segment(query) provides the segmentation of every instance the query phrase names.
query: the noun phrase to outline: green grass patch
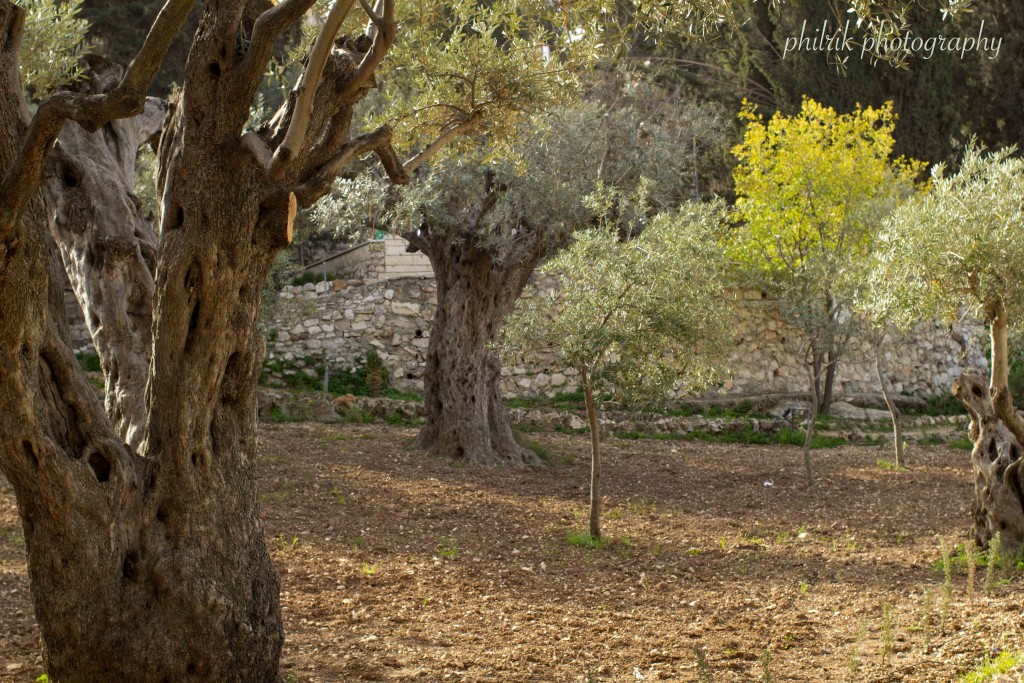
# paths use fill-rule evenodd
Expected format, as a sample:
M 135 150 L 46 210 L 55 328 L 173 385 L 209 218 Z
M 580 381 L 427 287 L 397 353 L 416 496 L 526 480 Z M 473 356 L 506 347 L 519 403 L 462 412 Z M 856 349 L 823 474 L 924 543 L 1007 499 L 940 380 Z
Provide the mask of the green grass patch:
M 902 471 L 906 471 L 906 468 L 898 466 L 896 462 L 891 460 L 883 459 L 879 459 L 876 463 L 878 467 L 884 471 L 897 472 Z
M 289 414 L 285 412 L 275 405 L 271 407 L 270 413 L 267 419 L 271 422 L 278 423 L 293 423 L 302 421 L 301 417 Z
M 597 550 L 610 544 L 611 540 L 607 537 L 597 538 L 592 537 L 589 533 L 571 532 L 567 536 L 567 540 L 570 544 L 585 548 L 592 550 Z
M 102 370 L 99 356 L 94 353 L 79 352 L 75 354 L 77 360 L 84 371 L 89 372 L 99 372 Z
M 1013 652 L 1007 651 L 1001 653 L 995 658 L 986 657 L 984 661 L 973 670 L 965 675 L 960 679 L 960 683 L 987 683 L 997 676 L 1010 673 L 1019 665 L 1024 662 L 1024 652 Z
M 551 408 L 566 411 L 580 411 L 585 410 L 585 398 L 582 390 L 574 392 L 562 392 L 550 397 L 543 396 L 524 398 L 516 397 L 505 400 L 506 407 L 513 408 L 533 409 L 540 408 Z M 611 396 L 601 396 L 598 400 L 609 400 Z
M 746 429 L 728 432 L 714 433 L 704 430 L 695 430 L 687 434 L 667 433 L 652 434 L 643 432 L 631 431 L 616 433 L 617 437 L 627 439 L 640 439 L 694 441 L 711 443 L 755 445 L 790 445 L 803 446 L 805 439 L 805 433 L 799 430 L 788 428 L 781 429 L 771 433 L 767 432 L 755 431 L 748 426 Z M 837 447 L 848 443 L 842 437 L 828 436 L 816 434 L 812 437 L 811 448 L 816 449 Z
M 276 360 L 265 362 L 260 378 L 260 385 L 278 384 L 290 389 L 312 392 L 324 392 L 324 365 L 322 359 L 312 358 L 303 358 L 300 363 Z M 368 384 L 366 366 L 357 358 L 357 366 L 354 371 L 350 368 L 331 367 L 328 376 L 328 394 L 335 396 L 350 394 L 357 396 L 370 396 L 372 393 Z M 421 401 L 423 396 L 417 393 L 400 391 L 387 386 L 388 378 L 386 368 L 381 379 L 383 386 L 378 394 L 382 397 L 410 401 Z M 271 375 L 276 375 L 272 382 Z
M 946 442 L 947 445 L 953 448 L 968 451 L 972 451 L 974 447 L 974 443 L 966 436 L 960 436 Z
M 911 416 L 942 416 L 966 414 L 966 410 L 961 402 L 950 394 L 937 395 L 926 398 L 926 406 L 923 408 L 909 408 L 903 411 L 904 415 Z

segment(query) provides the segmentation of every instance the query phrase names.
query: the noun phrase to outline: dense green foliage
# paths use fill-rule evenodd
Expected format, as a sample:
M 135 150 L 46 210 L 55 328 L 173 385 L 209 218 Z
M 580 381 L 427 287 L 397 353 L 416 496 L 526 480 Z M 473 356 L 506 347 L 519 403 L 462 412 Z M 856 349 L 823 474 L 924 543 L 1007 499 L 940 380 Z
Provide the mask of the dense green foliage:
M 531 347 L 558 349 L 561 364 L 588 372 L 590 387 L 634 399 L 707 386 L 714 379 L 725 333 L 723 307 L 717 303 L 722 294 L 722 258 L 713 238 L 724 218 L 721 205 L 688 203 L 676 211 L 656 214 L 636 238 L 621 242 L 617 225 L 604 223 L 601 227 L 578 234 L 575 243 L 544 267 L 549 272 L 562 274 L 561 301 L 540 292 L 522 300 L 512 322 L 507 326 L 506 349 L 512 354 Z M 600 194 L 594 200 L 607 211 L 616 196 Z M 632 200 L 639 205 L 645 205 L 641 196 Z
M 31 99 L 38 101 L 44 99 L 59 87 L 80 78 L 84 70 L 79 58 L 94 47 L 85 39 L 89 28 L 88 21 L 79 16 L 84 0 L 71 0 L 61 3 L 50 0 L 20 0 L 19 4 L 26 9 L 25 30 L 19 57 L 22 81 Z
M 809 370 L 814 377 L 815 393 L 824 408 L 829 403 L 828 382 L 819 391 L 817 382 L 833 372 L 858 319 L 852 313 L 863 278 L 863 266 L 873 246 L 878 224 L 911 189 L 922 164 L 892 157 L 894 118 L 891 107 L 858 109 L 842 115 L 807 98 L 800 113 L 791 117 L 778 113 L 764 123 L 748 108 L 740 115 L 748 122 L 743 141 L 734 151 L 740 162 L 734 173 L 737 197 L 734 213 L 737 225 L 724 244 L 742 284 L 763 290 L 782 319 L 803 334 Z
M 988 310 L 997 303 L 1006 308 L 1011 323 L 1024 319 L 1024 279 L 1021 268 L 1024 259 L 1024 163 L 1010 148 L 988 153 L 974 146 L 968 149 L 958 172 L 948 176 L 941 165 L 934 169 L 931 190 L 898 210 L 887 220 L 879 236 L 877 255 L 870 281 L 872 311 L 907 328 L 921 318 L 939 314 L 951 319 L 962 314 L 965 305 L 978 317 L 988 318 Z

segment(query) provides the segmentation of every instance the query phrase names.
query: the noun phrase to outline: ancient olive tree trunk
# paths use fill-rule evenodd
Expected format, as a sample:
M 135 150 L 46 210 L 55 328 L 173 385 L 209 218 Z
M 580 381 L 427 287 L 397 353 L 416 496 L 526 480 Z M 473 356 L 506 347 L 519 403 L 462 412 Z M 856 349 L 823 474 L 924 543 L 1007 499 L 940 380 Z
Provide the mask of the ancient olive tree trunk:
M 1019 440 L 1000 418 L 995 407 L 986 379 L 980 372 L 967 371 L 953 384 L 953 394 L 967 407 L 972 419 L 970 432 L 975 441 L 971 457 L 973 472 L 975 477 L 974 524 L 971 534 L 980 545 L 986 546 L 996 534 L 1000 534 L 1001 548 L 1011 554 L 1018 553 L 1024 540 L 1024 475 L 1021 471 L 1022 448 Z
M 138 148 L 160 130 L 166 111 L 165 103 L 150 97 L 141 116 L 111 121 L 94 133 L 73 122 L 65 124 L 52 160 L 56 168 L 45 188 L 50 202 L 57 208 L 53 231 L 71 285 L 84 314 L 86 324 L 100 359 L 105 381 L 105 409 L 121 435 L 133 449 L 138 450 L 146 433 L 147 411 L 145 396 L 152 346 L 152 311 L 157 240 L 151 216 L 146 216 L 133 191 L 134 168 Z M 115 85 L 122 71 L 114 65 L 97 65 L 90 73 L 89 92 L 98 93 Z
M 160 143 L 161 230 L 154 257 L 149 236 L 132 223 L 112 229 L 99 219 L 86 227 L 91 236 L 70 234 L 105 190 L 88 184 L 74 152 L 96 142 L 67 133 L 68 154 L 49 155 L 66 122 L 77 121 L 88 134 L 131 135 L 109 122 L 143 114 L 146 89 L 192 1 L 168 0 L 137 57 L 122 78 L 101 93 L 59 92 L 30 115 L 20 85 L 17 59 L 25 12 L 7 0 L 0 0 L 0 241 L 0 469 L 13 486 L 24 530 L 34 605 L 50 679 L 63 683 L 198 681 L 274 682 L 283 640 L 278 581 L 265 545 L 256 486 L 256 382 L 263 358 L 263 341 L 256 326 L 260 292 L 273 256 L 288 241 L 298 195 L 311 202 L 355 156 L 376 151 L 396 182 L 407 178 L 391 147 L 388 129 L 348 140 L 352 106 L 366 94 L 374 69 L 395 37 L 393 4 L 385 0 L 374 39 L 359 54 L 340 47 L 309 59 L 313 74 L 266 130 L 242 136 L 249 109 L 277 36 L 310 8 L 314 0 L 286 0 L 277 4 L 231 0 L 209 3 L 189 57 L 183 92 Z M 145 382 L 125 383 L 115 403 L 137 401 L 146 409 L 143 427 L 124 411 L 125 423 L 115 425 L 103 409 L 71 352 L 48 234 L 56 234 L 84 305 L 100 319 L 93 326 L 98 344 L 121 342 L 106 335 L 128 316 L 128 346 L 142 344 L 148 305 L 152 311 L 150 361 Z M 146 300 L 144 264 L 156 263 L 151 302 Z M 134 155 L 135 139 L 110 146 Z M 119 377 L 125 372 L 120 356 L 110 356 Z M 79 198 L 78 187 L 99 195 Z M 118 243 L 103 243 L 106 229 Z
M 1022 444 L 1024 440 L 1024 421 L 1015 407 L 1008 383 L 1009 373 L 1009 321 L 1005 305 L 997 299 L 985 308 L 990 330 L 991 372 L 988 384 L 982 374 L 975 371 L 967 371 L 954 383 L 953 393 L 966 407 L 971 417 L 970 435 L 974 440 L 972 463 L 976 479 L 975 518 L 972 534 L 979 544 L 984 546 L 998 533 L 1001 538 L 1001 547 L 1012 554 L 1019 552 L 1024 541 L 1024 476 L 1021 471 Z
M 507 265 L 470 241 L 460 244 L 442 239 L 432 239 L 428 236 L 414 237 L 411 243 L 429 256 L 437 281 L 437 311 L 431 328 L 424 378 L 426 422 L 417 439 L 417 446 L 443 456 L 466 459 L 475 463 L 490 465 L 504 464 L 509 465 L 540 464 L 537 455 L 516 442 L 500 390 L 501 365 L 497 354 L 490 346 L 496 339 L 502 323 L 512 310 L 539 258 L 539 253 Z

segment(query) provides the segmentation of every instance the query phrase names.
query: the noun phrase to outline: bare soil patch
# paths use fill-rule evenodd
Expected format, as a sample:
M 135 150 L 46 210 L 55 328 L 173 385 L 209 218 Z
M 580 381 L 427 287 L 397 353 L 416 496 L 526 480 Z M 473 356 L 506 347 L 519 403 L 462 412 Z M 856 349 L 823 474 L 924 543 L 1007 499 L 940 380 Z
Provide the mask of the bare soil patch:
M 972 485 L 967 453 L 941 446 L 911 447 L 911 471 L 885 472 L 876 463 L 889 449 L 852 446 L 814 451 L 819 478 L 812 491 L 804 488 L 800 448 L 609 439 L 606 450 L 606 532 L 615 540 L 597 551 L 570 545 L 567 534 L 584 530 L 589 469 L 588 437 L 555 433 L 530 435 L 551 452 L 551 465 L 531 470 L 486 470 L 429 458 L 411 449 L 413 429 L 374 425 L 270 424 L 262 425 L 260 476 L 267 540 L 280 573 L 287 633 L 282 670 L 284 681 L 444 681 L 489 682 L 764 681 L 764 651 L 768 651 L 772 681 L 955 681 L 987 655 L 1024 644 L 1020 572 L 1001 573 L 990 591 L 983 589 L 984 569 L 979 570 L 972 596 L 962 565 L 945 591 L 937 534 L 956 544 L 966 541 Z M 0 681 L 32 681 L 43 672 L 29 593 L 24 547 L 11 487 L 0 478 Z M 701 680 L 696 649 L 701 648 L 713 678 Z

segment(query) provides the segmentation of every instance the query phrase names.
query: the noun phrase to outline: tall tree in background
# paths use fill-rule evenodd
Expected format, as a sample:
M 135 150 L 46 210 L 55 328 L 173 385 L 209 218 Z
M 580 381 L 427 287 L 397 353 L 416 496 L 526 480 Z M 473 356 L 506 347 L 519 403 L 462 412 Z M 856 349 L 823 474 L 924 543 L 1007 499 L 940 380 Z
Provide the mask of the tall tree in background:
M 574 232 L 594 226 L 597 217 L 583 199 L 601 185 L 628 193 L 636 190 L 645 173 L 650 176 L 649 188 L 654 210 L 668 210 L 693 195 L 694 145 L 724 147 L 725 116 L 711 108 L 697 106 L 652 108 L 649 102 L 662 100 L 644 84 L 629 83 L 616 93 L 614 107 L 593 103 L 532 118 L 514 142 L 514 152 L 503 159 L 501 151 L 486 143 L 454 160 L 434 165 L 415 186 L 406 189 L 394 212 L 394 229 L 407 237 L 411 248 L 427 254 L 438 282 L 437 312 L 431 326 L 424 375 L 426 419 L 416 443 L 431 452 L 481 463 L 527 464 L 536 462 L 536 455 L 516 443 L 501 395 L 501 362 L 491 346 L 537 265 L 566 245 Z M 357 194 L 363 186 L 348 183 L 343 190 Z M 629 230 L 624 211 L 622 228 Z
M 859 109 L 845 116 L 807 99 L 799 116 L 789 117 L 777 114 L 764 123 L 749 108 L 740 115 L 748 122 L 743 142 L 734 151 L 739 160 L 735 173 L 737 199 L 735 213 L 737 224 L 726 247 L 746 284 L 767 291 L 783 319 L 802 333 L 806 346 L 813 414 L 829 412 L 836 372 L 850 329 L 853 300 L 848 289 L 846 273 L 869 254 L 876 226 L 910 186 L 922 165 L 892 158 L 894 120 L 891 107 Z

